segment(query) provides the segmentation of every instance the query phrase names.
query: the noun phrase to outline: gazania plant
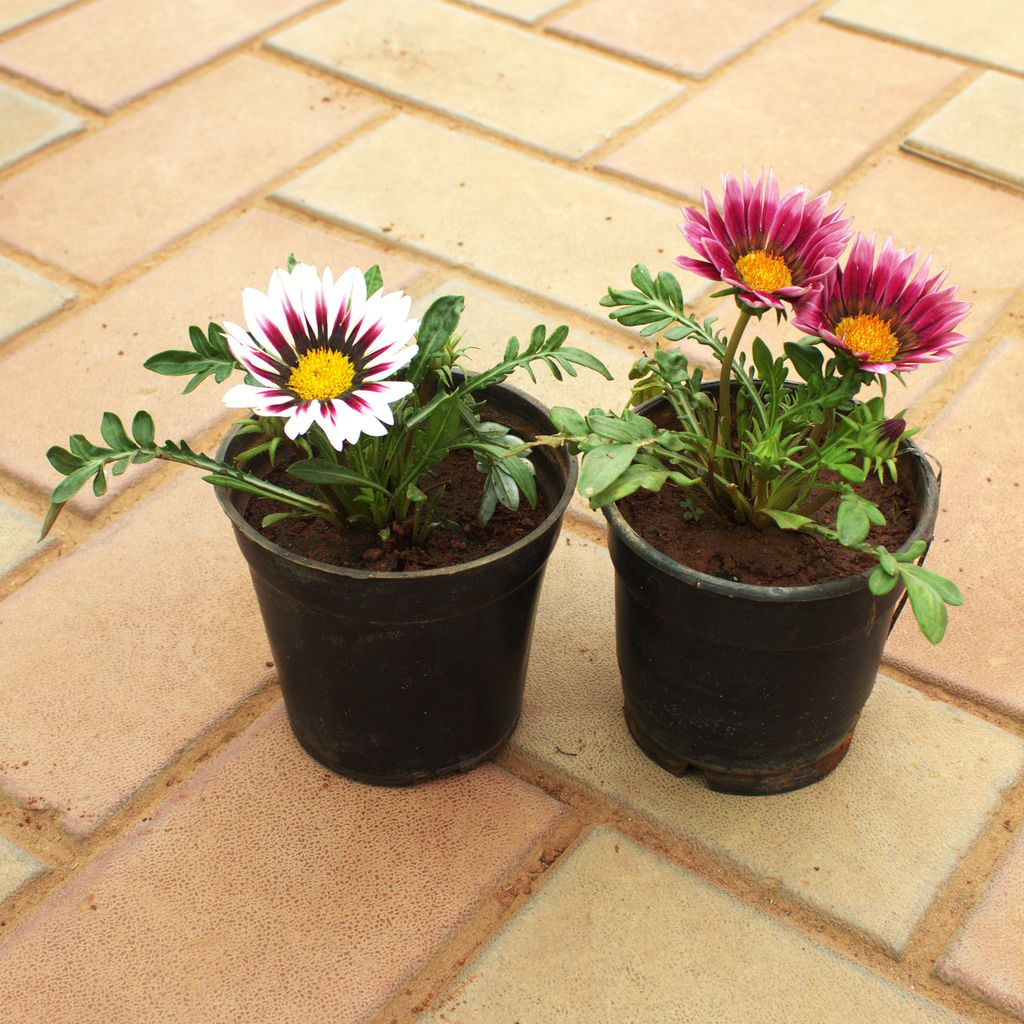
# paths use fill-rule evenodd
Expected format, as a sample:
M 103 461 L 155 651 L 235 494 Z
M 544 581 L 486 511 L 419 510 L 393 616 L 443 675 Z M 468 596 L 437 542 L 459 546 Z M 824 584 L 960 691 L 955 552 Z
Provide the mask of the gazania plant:
M 116 477 L 130 466 L 160 459 L 199 468 L 207 482 L 276 501 L 281 509 L 264 516 L 263 527 L 285 518 L 319 517 L 341 529 L 370 526 L 386 541 L 394 525 L 402 522 L 413 543 L 423 543 L 437 524 L 435 513 L 445 485 L 430 481 L 430 472 L 455 449 L 470 449 L 485 480 L 479 518 L 486 524 L 499 504 L 515 511 L 522 498 L 535 504 L 536 486 L 528 449 L 505 425 L 483 418 L 485 404 L 477 394 L 523 366 L 531 378 L 536 365 L 545 365 L 558 379 L 583 367 L 611 377 L 605 366 L 588 352 L 564 345 L 569 329 L 535 326 L 526 345 L 511 337 L 499 363 L 471 375 L 458 367 L 465 352 L 457 332 L 464 301 L 456 295 L 438 298 L 419 321 L 410 318 L 411 298 L 400 292 L 384 292 L 379 268 L 349 269 L 338 278 L 289 258 L 287 267 L 274 271 L 266 294 L 250 287 L 243 294 L 245 327 L 230 322 L 190 328 L 191 350 L 164 351 L 146 360 L 145 367 L 159 374 L 189 377 L 186 394 L 211 375 L 220 384 L 238 372 L 244 377 L 223 396 L 226 407 L 249 410 L 237 429 L 253 443 L 231 463 L 193 451 L 185 441 L 157 443 L 153 418 L 144 410 L 135 414 L 129 431 L 115 413 L 104 412 L 100 429 L 103 445 L 73 434 L 67 448 L 53 446 L 46 457 L 64 479 L 53 490 L 43 532 L 45 537 L 65 503 L 89 481 L 97 497 L 107 490 L 107 470 Z M 266 454 L 272 465 L 286 454 L 286 472 L 296 480 L 296 489 L 274 483 L 245 468 L 255 456 Z
M 955 330 L 970 308 L 918 252 L 907 253 L 858 234 L 844 263 L 839 261 L 851 240 L 850 221 L 828 207 L 829 195 L 812 198 L 804 188 L 781 193 L 772 173 L 752 179 L 725 177 L 722 207 L 704 190 L 703 209 L 686 209 L 680 229 L 698 256 L 678 256 L 676 264 L 725 286 L 713 296 L 734 296 L 738 312 L 730 333 L 719 332 L 715 317 L 700 321 L 686 311 L 678 279 L 665 271 L 654 277 L 642 264 L 632 268 L 632 289 L 610 289 L 602 301 L 613 320 L 669 342 L 692 339 L 708 349 L 718 365 L 717 380 L 705 381 L 703 371 L 671 346 L 658 347 L 633 365 L 630 401 L 620 415 L 593 409 L 588 416 L 563 407 L 551 410 L 562 440 L 583 452 L 579 488 L 597 509 L 643 489 L 658 491 L 669 481 L 681 487 L 681 516 L 711 516 L 760 529 L 777 528 L 814 534 L 876 558 L 867 585 L 880 596 L 902 582 L 922 631 L 933 643 L 941 640 L 947 621 L 946 606 L 963 602 L 955 584 L 917 564 L 926 546 L 922 541 L 895 553 L 868 541 L 871 526 L 886 521 L 877 505 L 857 491 L 871 474 L 895 481 L 900 443 L 911 434 L 901 414 L 890 416 L 884 411 L 887 382 L 923 364 L 947 359 L 964 338 Z M 760 337 L 741 348 L 747 326 L 770 313 L 802 331 L 775 357 Z M 676 422 L 664 428 L 632 410 L 636 403 L 663 395 Z M 834 524 L 814 515 L 838 498 Z M 881 395 L 857 402 L 863 388 L 878 383 Z

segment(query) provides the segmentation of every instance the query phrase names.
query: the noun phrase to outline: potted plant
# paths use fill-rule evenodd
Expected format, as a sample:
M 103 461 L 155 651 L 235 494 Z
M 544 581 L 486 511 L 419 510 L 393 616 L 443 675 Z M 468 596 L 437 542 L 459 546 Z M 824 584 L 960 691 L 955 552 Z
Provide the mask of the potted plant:
M 716 296 L 733 295 L 739 313 L 729 335 L 687 313 L 675 277 L 634 266 L 631 290 L 611 289 L 602 302 L 612 319 L 673 342 L 691 338 L 709 351 L 719 370 L 711 382 L 671 344 L 639 359 L 631 372 L 632 392 L 624 412 L 551 410 L 560 433 L 545 443 L 568 443 L 582 454 L 579 490 L 606 515 L 616 579 L 617 648 L 628 725 L 639 746 L 657 763 L 678 774 L 694 766 L 712 789 L 743 794 L 775 793 L 808 785 L 830 772 L 843 757 L 876 676 L 885 640 L 906 593 L 921 629 L 936 644 L 946 628 L 946 607 L 963 601 L 954 583 L 921 567 L 937 514 L 937 480 L 901 416 L 886 416 L 886 384 L 925 363 L 947 358 L 963 338 L 954 330 L 969 309 L 925 262 L 886 241 L 876 259 L 874 241 L 858 235 L 843 266 L 837 261 L 850 241 L 849 221 L 800 188 L 781 195 L 773 173 L 753 181 L 725 177 L 722 210 L 705 190 L 703 210 L 687 209 L 681 230 L 700 258 L 679 257 L 675 263 L 726 286 Z M 743 330 L 769 312 L 802 330 L 777 357 L 760 337 L 742 352 Z M 880 394 L 857 401 L 867 385 L 877 385 Z
M 402 785 L 471 767 L 496 752 L 517 724 L 540 580 L 576 482 L 576 465 L 567 453 L 526 451 L 522 442 L 554 428 L 543 406 L 502 383 L 518 367 L 546 365 L 557 378 L 582 366 L 610 376 L 597 358 L 564 344 L 568 328 L 535 328 L 526 346 L 511 338 L 499 363 L 474 376 L 459 369 L 461 296 L 440 297 L 418 321 L 409 317 L 410 297 L 384 291 L 378 268 L 349 270 L 337 279 L 291 260 L 273 273 L 268 292 L 244 290 L 245 328 L 232 323 L 190 328 L 191 350 L 161 352 L 144 364 L 159 374 L 191 376 L 186 393 L 210 376 L 222 383 L 239 370 L 245 377 L 223 396 L 227 407 L 250 410 L 211 458 L 180 442 L 156 443 L 154 422 L 146 411 L 136 412 L 129 431 L 113 412 L 102 415 L 102 446 L 73 434 L 67 448 L 52 447 L 46 457 L 65 478 L 53 491 L 44 536 L 67 500 L 90 481 L 97 496 L 106 490 L 106 469 L 116 476 L 134 464 L 160 459 L 197 467 L 212 484 L 248 562 L 294 734 L 311 756 L 341 775 L 373 784 Z

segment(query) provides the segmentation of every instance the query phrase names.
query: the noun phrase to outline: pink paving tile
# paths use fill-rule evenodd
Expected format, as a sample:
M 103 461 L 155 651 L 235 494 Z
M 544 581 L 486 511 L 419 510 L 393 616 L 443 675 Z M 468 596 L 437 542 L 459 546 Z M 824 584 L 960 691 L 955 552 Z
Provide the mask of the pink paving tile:
M 737 174 L 744 168 L 773 167 L 784 186 L 800 183 L 815 191 L 830 187 L 925 102 L 945 87 L 962 69 L 953 62 L 816 23 L 800 24 L 721 76 L 717 81 L 606 158 L 600 166 L 696 199 L 702 186 L 715 189 L 722 170 Z
M 66 6 L 74 0 L 5 0 L 0 9 L 0 31 L 4 31 L 15 26 L 42 16 L 42 15 Z
M 988 1001 L 1024 1017 L 1024 958 L 1021 953 L 1024 930 L 1024 831 L 1004 857 L 981 901 L 968 916 L 949 950 L 939 962 L 937 972 L 944 979 L 964 987 Z
M 243 55 L 185 83 L 112 124 L 87 135 L 48 159 L 7 180 L 0 189 L 0 237 L 93 283 L 102 282 L 234 204 L 279 173 L 386 109 L 366 96 L 261 59 Z
M 46 493 L 60 480 L 43 457 L 50 444 L 65 444 L 73 431 L 96 439 L 102 413 L 109 408 L 128 422 L 139 407 L 153 413 L 160 439 L 192 437 L 230 414 L 220 402 L 225 389 L 208 380 L 189 396 L 180 394 L 187 378 L 162 378 L 142 368 L 147 357 L 166 348 L 189 348 L 187 326 L 226 319 L 242 322 L 242 288 L 252 286 L 265 290 L 274 266 L 283 266 L 289 253 L 306 262 L 332 266 L 337 273 L 351 265 L 367 266 L 379 261 L 388 287 L 405 287 L 418 270 L 410 264 L 260 210 L 244 215 L 93 306 L 85 308 L 3 362 L 4 374 L 20 383 L 9 397 L 9 414 L 0 420 L 0 466 Z M 76 508 L 90 515 L 149 470 L 148 466 L 112 480 L 108 497 L 98 502 L 88 489 L 76 501 Z M 47 366 L 45 377 L 37 372 L 40 365 Z M 38 410 L 46 407 L 45 422 Z
M 702 78 L 746 50 L 749 46 L 791 17 L 811 6 L 810 0 L 784 0 L 768 5 L 758 0 L 720 0 L 712 5 L 700 0 L 593 0 L 575 8 L 548 26 L 550 31 L 593 43 L 603 48 L 697 78 Z
M 108 112 L 225 52 L 300 11 L 314 6 L 317 0 L 177 0 L 173 5 L 157 0 L 96 0 L 30 29 L 0 46 L 0 65 L 58 92 L 64 92 L 95 109 Z
M 1024 485 L 1020 453 L 1024 446 L 1024 420 L 1021 415 L 1024 386 L 1024 341 L 1004 341 L 919 442 L 943 464 L 942 492 L 935 540 L 926 565 L 956 581 L 965 595 L 965 605 L 951 611 L 948 633 L 936 652 L 918 633 L 910 616 L 905 614 L 891 636 L 885 657 L 903 668 L 1016 715 L 1024 715 L 1024 685 L 1019 668 L 1024 661 L 1024 635 L 1021 630 L 1018 567 L 1024 557 L 1024 543 L 1018 523 Z
M 65 832 L 86 836 L 186 747 L 270 678 L 269 651 L 246 568 L 211 487 L 185 470 L 180 477 L 0 603 L 0 638 L 4 652 L 0 675 L 0 789 L 18 802 L 58 809 Z
M 164 1024 L 213 1024 L 226 1021 L 301 1024 L 362 1021 L 406 978 L 565 812 L 564 806 L 491 765 L 460 777 L 399 791 L 365 787 L 337 778 L 310 760 L 291 738 L 280 707 L 263 718 L 146 821 L 107 852 L 0 947 L 0 997 L 5 1024 L 160 1021 Z

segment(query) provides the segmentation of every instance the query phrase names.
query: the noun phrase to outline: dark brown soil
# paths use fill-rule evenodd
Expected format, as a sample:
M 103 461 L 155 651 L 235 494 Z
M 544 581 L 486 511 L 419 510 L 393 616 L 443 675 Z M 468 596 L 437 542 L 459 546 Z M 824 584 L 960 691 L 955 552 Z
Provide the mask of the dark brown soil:
M 460 564 L 500 550 L 530 532 L 546 518 L 551 506 L 539 488 L 537 507 L 533 508 L 524 500 L 514 513 L 500 506 L 488 524 L 482 527 L 477 518 L 485 477 L 476 470 L 474 454 L 464 450 L 452 452 L 421 487 L 444 483 L 446 488 L 434 518 L 441 522 L 422 547 L 410 543 L 410 522 L 392 524 L 390 538 L 384 543 L 373 529 L 338 529 L 322 519 L 285 520 L 263 529 L 261 522 L 265 515 L 289 510 L 276 501 L 250 497 L 243 501 L 240 511 L 252 527 L 276 544 L 305 557 L 335 565 L 371 571 L 416 571 Z M 317 494 L 315 486 L 302 483 L 279 468 L 267 476 L 269 481 L 308 494 Z
M 644 540 L 681 564 L 698 571 L 747 584 L 775 586 L 794 586 L 814 584 L 854 575 L 876 565 L 876 560 L 814 535 L 784 531 L 770 526 L 760 531 L 748 525 L 733 525 L 704 514 L 695 522 L 684 519 L 681 509 L 681 489 L 670 483 L 657 493 L 639 492 L 617 503 L 622 515 Z M 906 541 L 916 524 L 916 507 L 913 497 L 898 484 L 882 485 L 873 477 L 856 490 L 877 504 L 887 519 L 884 526 L 873 527 L 868 539 L 872 545 L 881 544 L 893 551 Z M 814 517 L 822 523 L 834 527 L 836 498 Z

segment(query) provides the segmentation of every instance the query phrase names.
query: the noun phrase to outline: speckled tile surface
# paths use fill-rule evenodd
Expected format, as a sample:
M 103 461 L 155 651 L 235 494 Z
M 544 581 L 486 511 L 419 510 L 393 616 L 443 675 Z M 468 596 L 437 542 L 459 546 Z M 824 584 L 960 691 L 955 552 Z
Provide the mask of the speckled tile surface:
M 987 71 L 904 140 L 902 148 L 942 164 L 1024 190 L 1024 136 L 1019 129 L 1024 120 L 1024 81 L 1004 73 Z
M 47 870 L 45 865 L 36 858 L 3 836 L 0 836 L 0 902 L 11 896 L 28 881 Z
M 806 936 L 765 917 L 610 829 L 598 828 L 560 862 L 533 902 L 511 921 L 466 968 L 421 1024 L 476 1024 L 514 1020 L 521 1024 L 547 1024 L 555 1020 L 599 1022 L 632 1021 L 671 1024 L 684 1020 L 696 1024 L 785 1024 L 812 1020 L 819 1024 L 878 1024 L 881 1020 L 908 1024 L 952 1024 L 956 1018 L 841 957 Z
M 397 791 L 363 786 L 337 778 L 308 758 L 291 737 L 282 708 L 278 705 L 204 768 L 160 809 L 98 859 L 0 946 L 0 999 L 6 1024 L 161 1021 L 167 1024 L 214 1024 L 224 1021 L 308 1024 L 326 1019 L 361 1022 L 520 860 L 565 811 L 557 802 L 492 766 L 441 782 Z

